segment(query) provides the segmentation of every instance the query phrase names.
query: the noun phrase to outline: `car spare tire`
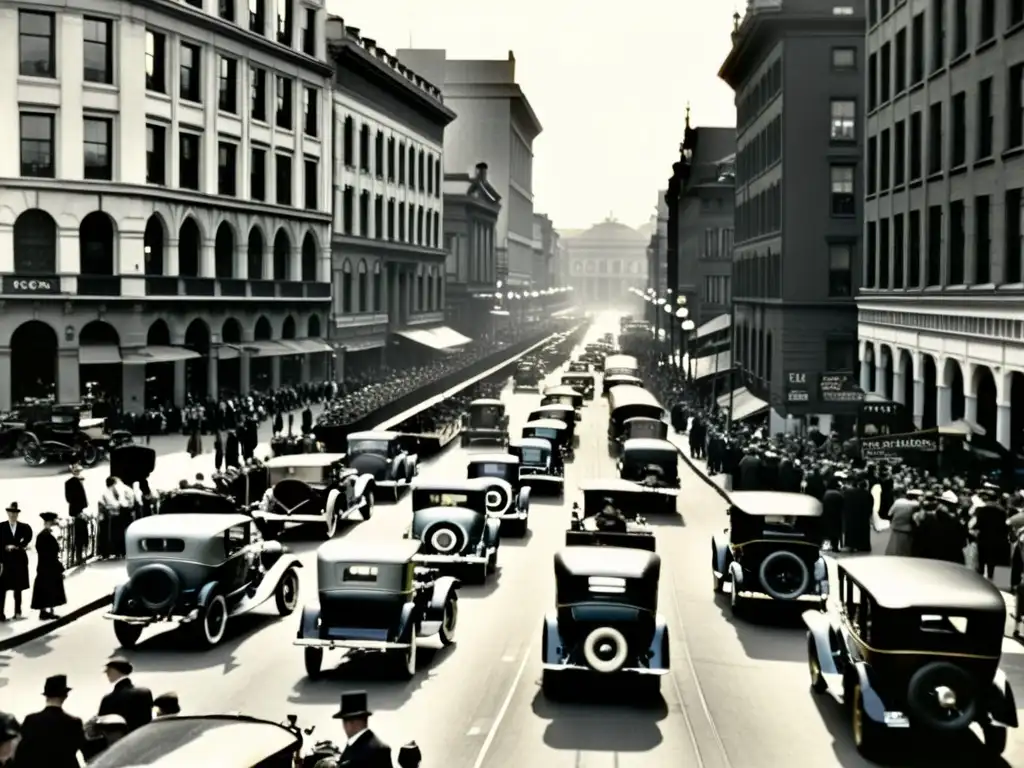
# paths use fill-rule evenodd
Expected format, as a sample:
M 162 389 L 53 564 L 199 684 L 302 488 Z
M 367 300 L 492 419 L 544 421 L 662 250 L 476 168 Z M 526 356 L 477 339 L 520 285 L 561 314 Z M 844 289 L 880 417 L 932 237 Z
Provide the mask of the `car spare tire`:
M 628 654 L 628 642 L 624 634 L 615 627 L 597 627 L 589 633 L 583 643 L 583 654 L 586 662 L 594 671 L 607 674 L 618 672 L 625 664 Z
M 432 525 L 425 530 L 422 539 L 433 552 L 443 555 L 453 555 L 461 553 L 467 540 L 467 535 L 461 527 L 454 523 L 446 521 L 442 521 Z
M 488 486 L 485 498 L 486 507 L 488 514 L 495 515 L 501 515 L 507 512 L 512 503 L 513 499 L 511 486 L 504 482 L 494 482 Z
M 129 582 L 129 590 L 131 597 L 135 600 L 146 610 L 152 613 L 162 613 L 171 609 L 176 603 L 180 594 L 180 581 L 176 573 L 166 565 L 156 563 L 143 566 L 133 573 Z
M 979 705 L 979 692 L 975 679 L 964 669 L 953 663 L 945 661 L 936 661 L 920 668 L 909 680 L 907 694 L 907 710 L 913 725 L 937 731 L 949 732 L 963 730 L 973 722 L 977 714 Z
M 758 573 L 759 582 L 767 594 L 776 600 L 793 600 L 806 593 L 811 585 L 811 573 L 807 564 L 796 554 L 787 550 L 779 550 L 769 554 L 761 563 Z

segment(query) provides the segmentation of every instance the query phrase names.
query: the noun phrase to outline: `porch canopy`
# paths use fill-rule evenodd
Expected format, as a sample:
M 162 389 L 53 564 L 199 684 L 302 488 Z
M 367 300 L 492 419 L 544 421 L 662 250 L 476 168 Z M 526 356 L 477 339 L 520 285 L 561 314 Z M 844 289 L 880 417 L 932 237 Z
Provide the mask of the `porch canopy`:
M 694 359 L 694 369 L 693 376 L 696 381 L 719 374 L 728 372 L 732 367 L 733 364 L 730 350 L 714 354 L 708 355 Z
M 176 362 L 194 359 L 201 357 L 199 353 L 183 347 L 169 346 L 148 346 L 134 349 L 124 349 L 121 362 L 126 365 L 144 365 L 154 363 Z
M 296 354 L 317 354 L 333 352 L 333 348 L 327 342 L 322 339 L 315 339 L 305 338 L 303 339 L 294 339 L 284 340 L 279 342 L 285 346 L 292 348 Z
M 696 329 L 696 338 L 700 339 L 727 330 L 731 325 L 731 316 L 728 314 L 722 314 L 703 324 Z
M 435 350 L 443 350 L 452 349 L 469 343 L 471 339 L 446 326 L 441 326 L 430 329 L 422 329 L 416 328 L 400 330 L 396 332 L 399 336 Z
M 718 397 L 718 406 L 728 413 L 730 398 L 732 399 L 732 422 L 738 422 L 759 414 L 768 409 L 768 403 L 755 396 L 745 387 L 740 387 L 732 392 Z
M 80 364 L 87 365 L 95 365 L 118 364 L 122 363 L 122 356 L 120 348 L 115 344 L 88 344 L 80 346 L 78 355 Z
M 262 341 L 244 342 L 240 344 L 236 345 L 241 351 L 248 352 L 252 357 L 263 358 L 268 358 L 299 354 L 296 350 L 279 341 L 263 340 Z

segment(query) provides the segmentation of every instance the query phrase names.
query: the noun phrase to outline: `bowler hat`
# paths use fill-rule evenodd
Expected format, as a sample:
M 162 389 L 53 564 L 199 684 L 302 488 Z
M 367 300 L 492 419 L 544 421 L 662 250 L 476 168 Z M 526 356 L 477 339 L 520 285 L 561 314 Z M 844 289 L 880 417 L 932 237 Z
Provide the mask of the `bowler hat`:
M 347 693 L 341 695 L 341 705 L 340 710 L 332 717 L 335 719 L 360 719 L 367 718 L 373 713 L 368 710 L 368 699 L 366 691 L 356 691 Z
M 123 657 L 119 656 L 116 656 L 111 658 L 106 662 L 105 667 L 114 669 L 126 675 L 130 675 L 133 670 L 133 666 L 130 661 Z
M 11 740 L 17 738 L 21 735 L 21 729 L 17 719 L 12 715 L 5 712 L 0 712 L 0 744 Z
M 6 510 L 8 512 L 17 514 L 21 511 L 18 503 L 19 502 L 15 501 L 10 503 Z
M 72 690 L 67 684 L 67 675 L 56 675 L 47 678 L 44 685 L 43 697 L 60 697 L 65 696 Z
M 51 512 L 44 512 L 39 515 L 40 519 L 44 522 L 56 522 L 58 518 L 57 513 Z
M 160 709 L 162 713 L 169 715 L 180 714 L 180 709 L 179 698 L 177 694 L 173 692 L 169 692 L 160 695 L 154 699 L 154 706 Z

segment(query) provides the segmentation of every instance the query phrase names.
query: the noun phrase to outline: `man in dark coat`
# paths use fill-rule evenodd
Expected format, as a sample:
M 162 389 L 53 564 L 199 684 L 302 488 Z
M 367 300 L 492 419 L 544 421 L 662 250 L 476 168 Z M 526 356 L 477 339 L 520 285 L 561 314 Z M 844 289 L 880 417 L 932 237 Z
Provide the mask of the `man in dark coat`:
M 310 408 L 308 406 L 301 412 L 301 427 L 303 435 L 312 432 L 313 422 L 313 414 Z
M 114 689 L 101 699 L 98 715 L 118 715 L 123 718 L 130 732 L 150 722 L 153 716 L 153 695 L 148 688 L 134 686 L 130 678 L 134 666 L 127 660 L 119 656 L 109 659 L 105 667 L 106 676 Z
M 72 520 L 72 544 L 74 555 L 74 564 L 80 564 L 84 563 L 89 534 L 87 521 L 83 513 L 88 507 L 88 501 L 81 475 L 82 470 L 81 466 L 76 464 L 71 467 L 71 476 L 65 483 L 65 497 L 68 507 L 68 513 Z
M 22 618 L 22 592 L 29 588 L 29 574 L 27 550 L 32 541 L 33 535 L 30 526 L 19 521 L 20 508 L 17 502 L 12 502 L 6 510 L 8 518 L 6 524 L 0 524 L 0 590 L 0 621 L 6 620 L 5 610 L 6 606 L 6 592 L 13 592 L 14 610 L 14 618 Z
M 1009 553 L 1009 542 L 1006 510 L 999 504 L 1000 490 L 998 486 L 986 483 L 978 492 L 978 502 L 973 511 L 971 525 L 971 532 L 977 547 L 977 556 L 975 566 L 977 573 L 985 573 L 990 580 L 994 578 L 996 567 L 1007 562 Z
M 733 490 L 750 491 L 756 491 L 761 490 L 760 484 L 761 480 L 761 458 L 751 450 L 748 450 L 739 463 L 737 477 L 739 481 L 739 487 L 736 487 L 735 480 Z
M 866 479 L 859 477 L 849 481 L 843 491 L 843 547 L 854 552 L 871 552 L 871 547 L 870 537 L 874 500 L 868 488 Z
M 224 459 L 225 467 L 229 469 L 235 468 L 236 469 L 241 466 L 240 457 L 240 441 L 236 431 L 232 430 L 227 433 L 227 438 L 225 442 Z
M 79 754 L 85 743 L 84 727 L 82 720 L 64 711 L 63 707 L 70 691 L 65 675 L 57 675 L 47 679 L 44 686 L 45 708 L 27 716 L 22 725 L 22 738 L 14 764 L 15 768 L 76 768 L 80 767 Z
M 342 725 L 347 737 L 347 744 L 339 760 L 339 766 L 346 768 L 393 768 L 391 756 L 391 748 L 380 740 L 368 727 L 368 719 L 373 714 L 366 709 L 368 705 L 366 692 L 354 692 L 341 695 L 341 708 L 333 717 L 342 720 Z
M 60 550 L 58 542 L 51 532 L 56 523 L 57 515 L 52 512 L 45 512 L 40 515 L 44 528 L 36 535 L 37 568 L 36 577 L 33 586 L 31 609 L 40 611 L 40 620 L 56 619 L 54 608 L 67 604 L 64 586 L 64 567 L 60 559 Z
M 283 432 L 284 426 L 283 417 L 280 411 L 278 411 L 273 415 L 272 431 L 274 436 L 278 436 Z
M 826 489 L 822 497 L 823 512 L 822 516 L 824 538 L 833 550 L 840 550 L 842 539 L 844 497 L 839 484 L 845 477 L 845 473 L 836 473 L 826 481 Z

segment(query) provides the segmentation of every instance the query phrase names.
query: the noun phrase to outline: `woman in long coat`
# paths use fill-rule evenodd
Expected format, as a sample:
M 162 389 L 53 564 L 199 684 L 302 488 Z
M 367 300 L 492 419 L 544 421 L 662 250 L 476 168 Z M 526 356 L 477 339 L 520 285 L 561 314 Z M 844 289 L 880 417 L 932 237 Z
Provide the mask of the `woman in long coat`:
M 64 568 L 61 562 L 59 545 L 51 530 L 56 523 L 57 515 L 51 512 L 46 512 L 39 515 L 43 522 L 43 529 L 37 534 L 35 542 L 37 554 L 37 570 L 32 594 L 31 609 L 40 611 L 40 619 L 56 619 L 54 608 L 67 604 L 64 586 Z

